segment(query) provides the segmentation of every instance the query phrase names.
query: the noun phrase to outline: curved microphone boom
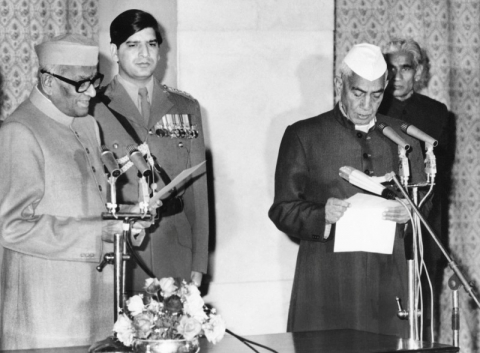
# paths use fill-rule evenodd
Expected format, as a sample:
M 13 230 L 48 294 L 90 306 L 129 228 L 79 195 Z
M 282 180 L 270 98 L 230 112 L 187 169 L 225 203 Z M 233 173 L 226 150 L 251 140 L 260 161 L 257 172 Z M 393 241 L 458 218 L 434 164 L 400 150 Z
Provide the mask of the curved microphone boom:
M 403 123 L 401 126 L 401 130 L 405 133 L 417 139 L 422 141 L 435 147 L 438 145 L 438 141 L 413 125 L 407 123 Z
M 129 145 L 128 144 L 127 149 L 129 156 L 130 161 L 135 165 L 139 172 L 142 176 L 147 177 L 151 175 L 152 173 L 145 159 L 142 154 L 137 148 L 135 145 Z
M 339 175 L 350 183 L 362 189 L 385 198 L 388 199 L 395 199 L 396 196 L 394 192 L 377 182 L 373 179 L 364 173 L 352 167 L 348 166 L 340 167 Z
M 406 150 L 410 150 L 410 145 L 402 138 L 397 134 L 395 130 L 386 124 L 384 123 L 379 123 L 377 126 L 379 127 L 383 134 L 398 145 Z

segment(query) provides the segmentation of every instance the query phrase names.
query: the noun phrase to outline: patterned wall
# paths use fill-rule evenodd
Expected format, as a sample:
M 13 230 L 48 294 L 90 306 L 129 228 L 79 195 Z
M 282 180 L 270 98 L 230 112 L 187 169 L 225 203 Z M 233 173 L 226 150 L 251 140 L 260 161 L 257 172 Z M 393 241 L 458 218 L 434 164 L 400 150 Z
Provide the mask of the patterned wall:
M 449 245 L 451 253 L 468 278 L 478 286 L 480 282 L 480 138 L 480 1 L 463 0 L 336 0 L 336 66 L 352 45 L 364 41 L 383 46 L 391 36 L 411 36 L 427 51 L 431 65 L 431 78 L 427 89 L 423 93 L 445 103 L 456 117 L 456 155 L 453 170 L 453 188 L 449 213 Z M 462 288 L 460 294 L 461 320 L 461 336 L 460 341 L 463 353 L 480 351 L 479 316 L 479 309 L 472 304 Z M 451 292 L 446 286 L 445 277 L 441 301 L 441 313 L 440 342 L 451 343 Z M 450 276 L 452 272 L 448 270 L 446 276 Z
M 34 45 L 42 42 L 47 38 L 55 36 L 65 32 L 80 33 L 98 41 L 98 23 L 97 12 L 98 0 L 0 0 L 0 79 L 1 83 L 0 96 L 0 120 L 5 119 L 29 94 L 36 81 L 37 67 L 38 63 L 34 50 Z

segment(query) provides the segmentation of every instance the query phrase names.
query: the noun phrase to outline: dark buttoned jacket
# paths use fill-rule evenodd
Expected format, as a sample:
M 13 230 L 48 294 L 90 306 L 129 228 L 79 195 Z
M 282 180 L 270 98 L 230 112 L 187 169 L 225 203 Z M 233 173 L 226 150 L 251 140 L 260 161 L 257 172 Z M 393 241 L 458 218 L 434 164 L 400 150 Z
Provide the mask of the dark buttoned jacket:
M 350 166 L 372 176 L 382 176 L 390 171 L 398 172 L 398 146 L 383 135 L 379 128 L 373 127 L 367 133 L 356 131 L 354 125 L 344 117 L 337 104 L 333 111 L 288 126 L 281 142 L 275 175 L 275 199 L 268 213 L 271 219 L 279 229 L 292 237 L 300 239 L 300 244 L 290 305 L 288 324 L 288 331 L 299 331 L 337 329 L 354 329 L 387 334 L 405 335 L 406 323 L 398 320 L 395 296 L 407 300 L 407 272 L 403 238 L 403 226 L 397 226 L 393 255 L 358 252 L 334 253 L 335 231 L 334 225 L 329 237 L 325 240 L 325 206 L 329 198 L 345 199 L 356 194 L 367 192 L 343 180 L 339 175 L 339 169 L 344 166 Z M 424 180 L 420 147 L 419 143 L 406 135 L 405 140 L 413 147 L 409 156 L 412 181 Z M 377 123 L 385 123 L 399 132 L 401 121 L 377 113 Z

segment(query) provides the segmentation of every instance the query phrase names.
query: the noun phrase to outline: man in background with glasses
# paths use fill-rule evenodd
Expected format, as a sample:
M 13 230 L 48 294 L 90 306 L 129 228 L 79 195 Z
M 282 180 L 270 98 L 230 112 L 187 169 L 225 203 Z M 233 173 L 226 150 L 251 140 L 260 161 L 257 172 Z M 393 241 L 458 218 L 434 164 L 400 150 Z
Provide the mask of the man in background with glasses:
M 90 40 L 80 35 L 68 34 L 56 37 L 35 47 L 39 62 L 38 83 L 29 96 L 4 123 L 0 129 L 0 164 L 3 168 L 0 183 L 0 244 L 4 247 L 0 291 L 0 349 L 23 349 L 87 345 L 110 334 L 113 322 L 113 266 L 107 266 L 101 274 L 95 270 L 104 253 L 113 251 L 112 241 L 113 233 L 122 233 L 122 221 L 102 221 L 101 214 L 106 211 L 106 180 L 100 155 L 99 132 L 94 118 L 88 115 L 89 102 L 96 94 L 95 88 L 100 85 L 102 76 L 97 73 L 98 47 Z

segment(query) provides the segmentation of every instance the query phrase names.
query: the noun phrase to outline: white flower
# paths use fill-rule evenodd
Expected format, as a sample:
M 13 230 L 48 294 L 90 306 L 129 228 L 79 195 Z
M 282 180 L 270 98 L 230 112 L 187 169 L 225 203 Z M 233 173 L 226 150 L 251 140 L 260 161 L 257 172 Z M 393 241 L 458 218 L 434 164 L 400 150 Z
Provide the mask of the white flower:
M 178 289 L 175 285 L 175 280 L 171 277 L 167 277 L 169 278 L 162 278 L 160 281 L 160 286 L 162 290 L 162 295 L 166 298 L 172 295 Z
M 151 300 L 147 307 L 147 310 L 154 313 L 157 313 L 161 311 L 163 307 L 162 303 L 159 302 L 155 300 Z
M 188 290 L 188 296 L 196 296 L 201 297 L 201 294 L 197 286 L 192 283 L 190 283 L 186 285 L 186 287 Z
M 187 296 L 185 301 L 183 305 L 184 305 L 184 309 L 185 313 L 201 322 L 205 321 L 208 317 L 205 312 L 204 309 L 204 303 L 203 299 L 199 296 Z
M 157 292 L 161 289 L 160 282 L 157 278 L 147 278 L 145 282 L 145 287 L 144 287 L 146 292 L 153 295 L 157 294 Z
M 113 331 L 117 333 L 117 339 L 121 342 L 126 346 L 131 346 L 133 342 L 135 330 L 132 322 L 126 315 L 122 314 L 118 318 L 113 327 Z
M 181 319 L 178 326 L 177 327 L 178 333 L 179 333 L 187 340 L 192 340 L 201 332 L 202 326 L 200 322 L 193 318 L 187 317 L 185 314 Z
M 145 288 L 149 287 L 156 279 L 157 278 L 149 278 L 145 280 Z
M 132 316 L 135 316 L 143 312 L 144 306 L 143 299 L 143 295 L 137 295 L 130 297 L 127 301 L 127 307 Z
M 197 287 L 192 284 L 187 285 L 188 290 L 185 296 L 184 309 L 185 313 L 201 322 L 202 322 L 208 318 L 204 310 L 204 302 Z
M 203 325 L 203 329 L 207 340 L 215 344 L 220 341 L 223 337 L 225 333 L 226 328 L 224 320 L 218 315 L 210 315 L 209 321 Z

